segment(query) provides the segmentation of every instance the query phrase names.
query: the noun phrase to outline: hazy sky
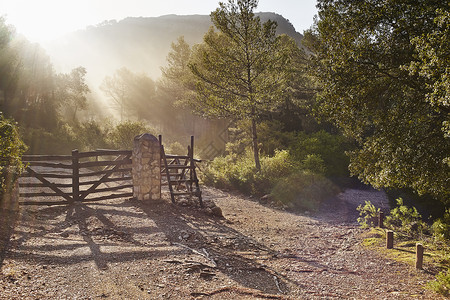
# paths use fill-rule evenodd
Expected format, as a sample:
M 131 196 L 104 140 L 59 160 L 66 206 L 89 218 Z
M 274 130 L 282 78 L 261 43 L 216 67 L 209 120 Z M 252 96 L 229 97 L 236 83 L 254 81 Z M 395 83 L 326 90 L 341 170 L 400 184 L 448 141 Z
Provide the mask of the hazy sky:
M 134 17 L 155 17 L 170 14 L 185 15 L 196 14 L 207 15 L 218 7 L 218 0 L 89 0 L 0 0 L 0 14 L 6 17 L 7 23 L 15 26 L 18 32 L 24 34 L 30 41 L 41 42 L 49 41 L 66 33 L 84 28 L 89 25 L 95 25 L 105 20 L 115 19 L 119 21 L 129 16 Z M 256 12 L 274 12 L 282 15 L 292 23 L 297 31 L 301 33 L 310 27 L 313 22 L 313 16 L 317 13 L 315 0 L 260 0 Z

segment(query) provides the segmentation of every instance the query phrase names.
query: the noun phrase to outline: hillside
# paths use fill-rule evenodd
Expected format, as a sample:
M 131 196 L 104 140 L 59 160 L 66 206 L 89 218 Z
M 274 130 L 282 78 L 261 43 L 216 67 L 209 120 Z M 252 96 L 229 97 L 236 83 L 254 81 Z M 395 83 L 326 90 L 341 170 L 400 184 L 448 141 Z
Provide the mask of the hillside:
M 186 41 L 191 45 L 201 42 L 204 34 L 212 24 L 208 15 L 190 15 L 186 16 L 172 15 L 158 17 L 131 17 L 118 21 L 107 21 L 67 35 L 45 46 L 58 72 L 67 72 L 78 66 L 84 66 L 87 70 L 88 74 L 87 78 L 92 89 L 96 89 L 105 76 L 110 75 L 118 68 L 126 67 L 135 72 L 144 72 L 156 80 L 160 75 L 160 67 L 165 65 L 166 57 L 172 43 L 180 36 L 184 36 Z M 278 25 L 277 34 L 287 34 L 294 37 L 299 44 L 303 35 L 295 31 L 291 23 L 280 15 L 273 13 L 258 13 L 263 22 L 269 19 L 276 21 Z

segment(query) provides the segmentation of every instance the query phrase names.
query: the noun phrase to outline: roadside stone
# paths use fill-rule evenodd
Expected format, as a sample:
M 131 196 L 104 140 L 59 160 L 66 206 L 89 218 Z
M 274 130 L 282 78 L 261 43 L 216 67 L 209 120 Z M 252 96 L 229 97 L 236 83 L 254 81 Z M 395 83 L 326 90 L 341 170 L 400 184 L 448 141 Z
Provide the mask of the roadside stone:
M 216 206 L 212 208 L 211 207 L 211 211 L 212 215 L 223 218 L 224 217 L 223 214 L 222 209 L 220 207 Z
M 263 196 L 259 199 L 259 203 L 264 204 L 266 204 L 272 201 L 272 198 L 270 194 L 267 194 Z

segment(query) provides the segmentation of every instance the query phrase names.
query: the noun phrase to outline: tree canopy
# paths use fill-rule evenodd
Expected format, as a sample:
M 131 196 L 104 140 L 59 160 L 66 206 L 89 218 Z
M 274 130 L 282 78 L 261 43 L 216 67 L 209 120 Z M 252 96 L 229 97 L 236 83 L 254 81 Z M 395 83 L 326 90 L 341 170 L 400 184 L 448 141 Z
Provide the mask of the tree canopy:
M 449 70 L 448 16 L 449 6 L 447 2 L 426 0 L 410 1 L 400 0 L 380 1 L 318 0 L 319 19 L 315 26 L 305 36 L 306 44 L 312 53 L 311 71 L 321 83 L 322 90 L 318 96 L 320 114 L 333 121 L 345 134 L 354 138 L 360 147 L 349 154 L 351 158 L 350 170 L 364 181 L 376 187 L 409 187 L 421 194 L 431 194 L 442 200 L 449 200 L 449 163 L 450 144 L 448 132 L 449 110 L 448 92 L 449 88 L 448 74 Z
M 83 67 L 79 67 L 74 69 L 68 74 L 58 74 L 56 77 L 56 94 L 60 101 L 63 105 L 64 111 L 63 113 L 69 114 L 71 119 L 74 124 L 77 120 L 77 112 L 80 110 L 85 110 L 88 104 L 86 95 L 91 91 L 85 81 L 86 69 Z
M 124 67 L 122 67 L 115 72 L 112 76 L 106 76 L 101 84 L 100 89 L 113 101 L 115 108 L 119 110 L 120 114 L 120 119 L 123 120 L 127 113 L 130 115 L 135 115 L 140 119 L 149 112 L 149 104 L 155 96 L 156 92 L 156 85 L 154 81 L 145 74 L 137 74 Z
M 256 125 L 263 114 L 273 109 L 282 100 L 286 85 L 287 79 L 290 46 L 296 46 L 295 43 L 287 42 L 288 38 L 282 39 L 275 34 L 277 24 L 270 20 L 262 24 L 259 18 L 252 13 L 257 6 L 258 0 L 229 0 L 226 4 L 221 2 L 216 10 L 211 13 L 211 19 L 217 31 L 213 27 L 205 34 L 203 43 L 194 47 L 189 66 L 196 79 L 197 100 L 193 102 L 193 106 L 207 116 L 231 118 L 241 120 L 250 120 L 252 129 L 252 142 L 256 169 L 260 169 Z

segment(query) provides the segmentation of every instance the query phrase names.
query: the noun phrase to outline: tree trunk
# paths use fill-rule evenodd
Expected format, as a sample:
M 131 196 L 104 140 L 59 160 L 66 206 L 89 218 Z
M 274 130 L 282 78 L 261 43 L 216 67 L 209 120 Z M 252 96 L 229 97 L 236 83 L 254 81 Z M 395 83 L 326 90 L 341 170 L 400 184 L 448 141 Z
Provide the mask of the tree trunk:
M 78 108 L 79 107 L 75 105 L 74 109 L 73 118 L 73 124 L 76 124 L 77 123 L 77 119 L 76 117 Z
M 252 120 L 252 141 L 254 156 L 256 170 L 257 168 L 258 172 L 261 168 L 259 156 L 258 144 L 257 135 L 256 122 L 253 118 Z

